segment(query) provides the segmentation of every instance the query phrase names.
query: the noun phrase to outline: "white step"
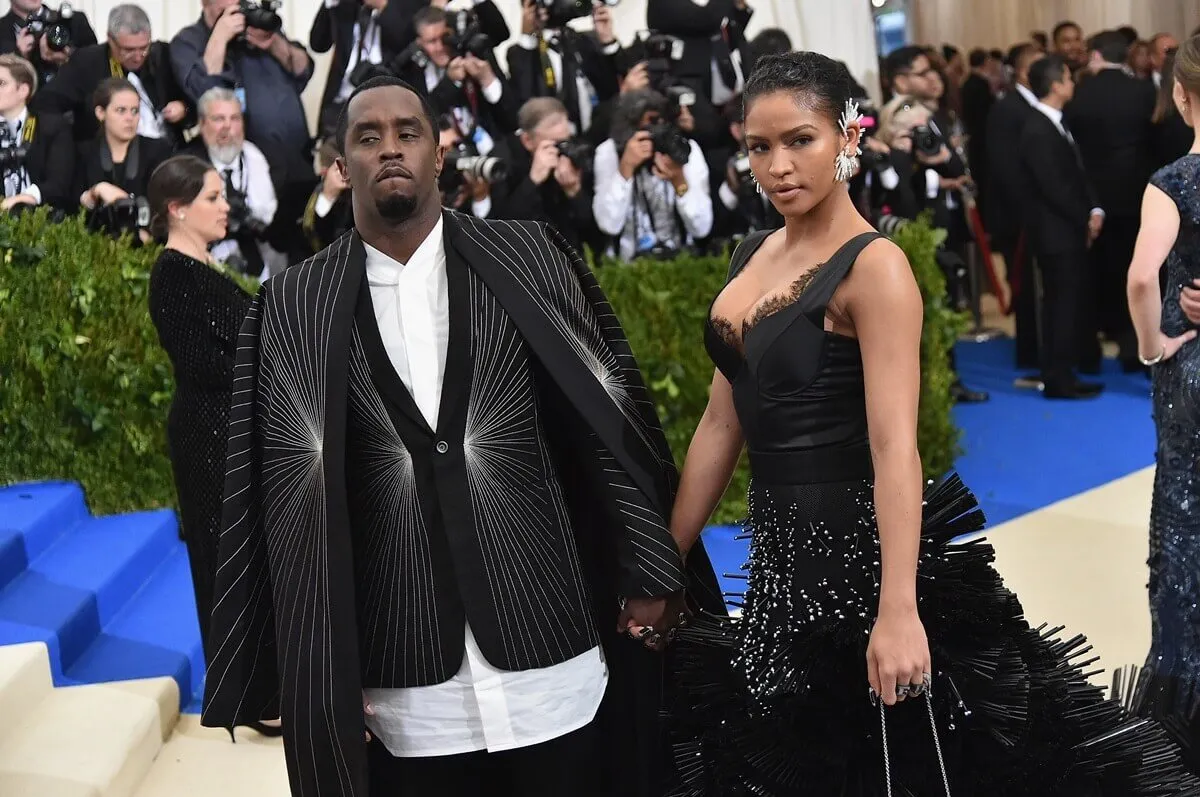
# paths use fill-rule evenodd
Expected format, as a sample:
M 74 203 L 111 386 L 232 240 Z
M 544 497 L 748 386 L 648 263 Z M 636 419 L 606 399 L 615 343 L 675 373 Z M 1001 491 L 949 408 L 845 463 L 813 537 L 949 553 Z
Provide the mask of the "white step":
M 0 719 L 0 747 L 22 720 L 53 690 L 48 653 L 45 643 L 34 643 L 0 646 Z
M 21 716 L 14 717 L 15 725 L 0 746 L 0 794 L 4 797 L 133 797 L 178 718 L 179 691 L 175 680 L 164 677 L 130 682 L 54 688 Z

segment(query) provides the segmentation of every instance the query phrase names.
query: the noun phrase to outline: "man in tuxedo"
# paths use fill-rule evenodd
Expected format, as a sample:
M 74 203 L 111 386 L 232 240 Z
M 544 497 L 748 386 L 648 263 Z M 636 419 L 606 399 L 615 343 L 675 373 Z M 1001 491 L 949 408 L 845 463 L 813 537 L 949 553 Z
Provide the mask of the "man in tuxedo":
M 57 77 L 37 95 L 37 110 L 67 115 L 73 120 L 75 139 L 82 142 L 94 138 L 99 128 L 93 105 L 93 94 L 102 81 L 109 78 L 124 78 L 134 85 L 141 99 L 137 132 L 144 137 L 164 140 L 174 147 L 182 146 L 184 132 L 196 122 L 194 110 L 176 79 L 170 61 L 168 46 L 163 42 L 153 41 L 150 20 L 145 11 L 137 5 L 123 4 L 114 7 L 109 13 L 106 42 L 80 48 L 60 71 Z
M 0 54 L 14 53 L 24 58 L 33 65 L 40 85 L 44 86 L 51 82 L 78 49 L 98 43 L 97 37 L 85 13 L 76 10 L 64 21 L 69 32 L 69 41 L 66 47 L 59 49 L 52 48 L 44 35 L 34 35 L 30 19 L 45 19 L 57 15 L 40 0 L 11 0 L 9 12 L 0 18 Z
M 1001 253 L 1005 261 L 1007 278 L 1012 292 L 1016 331 L 1015 362 L 1017 369 L 1033 369 L 1040 366 L 1037 274 L 1027 238 L 1023 238 L 1023 207 L 1027 193 L 1021 167 L 1021 137 L 1026 121 L 1034 112 L 1037 100 L 1030 88 L 1029 69 L 1044 54 L 1033 41 L 1013 46 L 1006 59 L 1013 72 L 1013 86 L 992 108 L 988 115 L 986 161 L 991 180 L 987 183 L 986 224 L 993 248 Z
M 655 763 L 665 750 L 657 731 L 663 665 L 655 652 L 685 615 L 683 587 L 720 611 L 715 579 L 702 551 L 690 550 L 685 565 L 666 526 L 676 481 L 671 454 L 626 339 L 592 274 L 555 230 L 537 222 L 488 222 L 441 209 L 437 175 L 444 163 L 432 109 L 416 89 L 391 77 L 365 81 L 350 97 L 336 135 L 343 152 L 336 165 L 351 188 L 355 227 L 326 250 L 267 281 L 252 306 L 239 338 L 217 588 L 203 723 L 226 727 L 253 717 L 281 716 L 293 794 L 552 797 L 656 797 L 663 792 Z
M 1030 86 L 1038 101 L 1022 132 L 1020 165 L 1027 190 L 1024 203 L 1026 229 L 1030 247 L 1043 276 L 1043 346 L 1042 369 L 1043 395 L 1048 398 L 1073 399 L 1093 397 L 1102 392 L 1102 385 L 1081 382 L 1076 375 L 1081 349 L 1089 335 L 1094 340 L 1096 331 L 1087 327 L 1087 314 L 1081 303 L 1087 299 L 1086 280 L 1091 279 L 1088 264 L 1088 251 L 1104 227 L 1104 211 L 1100 208 L 1073 135 L 1063 120 L 1063 108 L 1074 95 L 1074 83 L 1069 66 L 1060 56 L 1047 56 L 1030 67 Z
M 0 172 L 4 185 L 4 197 L 0 207 L 7 212 L 15 212 L 44 204 L 61 211 L 72 212 L 78 208 L 78 195 L 74 185 L 75 146 L 69 125 L 61 117 L 51 114 L 39 115 L 31 112 L 27 106 L 36 91 L 37 81 L 35 69 L 31 63 L 12 53 L 0 55 L 0 117 L 0 123 L 6 127 L 6 149 L 25 148 L 25 154 L 13 167 Z
M 1092 282 L 1098 325 L 1108 339 L 1118 344 L 1120 361 L 1126 372 L 1141 370 L 1126 294 L 1127 275 L 1140 227 L 1141 200 L 1153 168 L 1153 128 L 1151 120 L 1157 97 L 1151 84 L 1129 74 L 1124 68 L 1129 48 L 1122 33 L 1108 30 L 1093 37 L 1092 76 L 1079 87 L 1064 116 L 1076 139 L 1086 172 L 1105 214 L 1103 230 L 1092 250 Z

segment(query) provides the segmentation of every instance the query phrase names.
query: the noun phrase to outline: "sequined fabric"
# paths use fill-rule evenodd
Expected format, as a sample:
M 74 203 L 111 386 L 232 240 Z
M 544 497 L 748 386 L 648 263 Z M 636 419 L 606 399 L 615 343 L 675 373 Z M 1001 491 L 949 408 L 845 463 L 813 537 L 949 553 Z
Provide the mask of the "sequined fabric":
M 1149 591 L 1152 637 L 1136 709 L 1141 714 L 1173 718 L 1187 737 L 1200 736 L 1200 722 L 1194 716 L 1200 682 L 1200 469 L 1200 343 L 1186 344 L 1173 358 L 1154 367 L 1152 397 L 1157 436 L 1156 466 L 1150 522 Z M 1161 328 L 1166 335 L 1177 336 L 1193 328 L 1179 305 L 1180 290 L 1200 277 L 1200 156 L 1187 155 L 1153 175 L 1152 183 L 1175 201 L 1182 219 L 1177 241 L 1166 261 L 1166 285 Z M 1200 769 L 1200 750 L 1193 750 L 1193 767 Z
M 824 308 L 867 240 L 836 254 L 794 303 L 763 319 L 745 340 L 745 353 L 727 345 L 711 324 L 705 344 L 733 388 L 735 405 L 750 451 L 752 477 L 745 530 L 751 541 L 744 593 L 729 596 L 743 614 L 737 618 L 700 615 L 677 639 L 672 652 L 667 718 L 676 762 L 671 797 L 882 797 L 886 794 L 937 797 L 946 793 L 923 699 L 887 709 L 891 789 L 885 775 L 880 715 L 868 698 L 866 652 L 879 598 L 880 551 L 872 478 L 845 475 L 870 469 L 862 364 L 856 341 L 823 331 Z M 918 609 L 928 637 L 933 663 L 933 709 L 950 784 L 956 797 L 1149 797 L 1153 795 L 1200 795 L 1200 783 L 1185 773 L 1177 750 L 1158 726 L 1132 717 L 1084 676 L 1090 648 L 1082 637 L 1059 638 L 1057 629 L 1033 628 L 993 567 L 994 550 L 980 538 L 963 539 L 984 525 L 976 499 L 955 475 L 925 490 L 918 569 Z M 735 256 L 731 280 L 762 241 L 749 237 Z
M 223 492 L 234 358 L 238 333 L 253 298 L 230 279 L 204 263 L 167 248 L 152 267 L 149 285 L 149 309 L 161 343 L 173 364 L 176 388 L 167 419 L 167 439 L 177 490 L 181 533 L 187 545 L 203 641 L 207 642 L 208 621 L 211 610 Z

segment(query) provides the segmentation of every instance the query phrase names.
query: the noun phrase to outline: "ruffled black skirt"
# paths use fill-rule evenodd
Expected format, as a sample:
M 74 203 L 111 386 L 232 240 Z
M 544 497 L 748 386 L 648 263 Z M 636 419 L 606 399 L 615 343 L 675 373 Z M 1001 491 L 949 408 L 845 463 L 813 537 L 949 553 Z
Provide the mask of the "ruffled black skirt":
M 878 597 L 879 550 L 870 483 L 862 481 L 800 486 L 751 486 L 748 528 L 752 548 L 741 618 L 700 615 L 675 641 L 667 716 L 676 770 L 671 797 L 885 797 L 937 797 L 949 791 L 958 797 L 1148 797 L 1152 795 L 1200 795 L 1200 784 L 1181 767 L 1178 751 L 1156 723 L 1135 717 L 1089 682 L 1090 650 L 1084 637 L 1061 637 L 1061 628 L 1029 627 L 1018 601 L 993 568 L 993 548 L 981 540 L 953 541 L 984 526 L 983 512 L 955 475 L 927 489 L 918 575 L 919 611 L 929 639 L 934 668 L 931 704 L 922 696 L 883 711 L 869 699 L 865 655 Z

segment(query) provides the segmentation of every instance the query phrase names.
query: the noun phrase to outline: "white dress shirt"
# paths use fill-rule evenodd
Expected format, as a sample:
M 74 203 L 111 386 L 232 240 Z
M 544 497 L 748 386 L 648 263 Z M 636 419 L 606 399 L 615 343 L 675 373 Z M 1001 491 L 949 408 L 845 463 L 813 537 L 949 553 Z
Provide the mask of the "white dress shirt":
M 617 253 L 621 259 L 630 260 L 640 248 L 636 229 L 653 229 L 651 221 L 643 208 L 635 208 L 634 193 L 636 177 L 627 181 L 619 171 L 620 158 L 613 140 L 608 138 L 594 152 L 594 169 L 595 187 L 593 201 L 593 213 L 599 229 L 607 235 L 618 236 Z M 689 190 L 682 197 L 676 198 L 674 188 L 664 179 L 661 183 L 683 224 L 687 236 L 693 239 L 705 238 L 711 231 L 713 223 L 713 208 L 710 191 L 708 166 L 702 150 L 695 141 L 689 139 L 691 152 L 683 171 Z M 631 230 L 627 224 L 631 213 L 639 214 L 638 222 Z
M 370 13 L 366 31 L 362 31 L 360 22 L 356 20 L 353 30 L 351 44 L 351 53 L 348 59 L 341 85 L 334 101 L 342 104 L 348 99 L 354 88 L 350 78 L 364 56 L 367 63 L 378 64 L 383 61 L 381 30 L 378 20 L 380 12 L 377 8 Z M 325 7 L 332 8 L 339 6 L 339 0 L 325 0 Z
M 536 745 L 580 729 L 593 720 L 607 685 L 607 669 L 599 646 L 555 666 L 523 671 L 500 671 L 486 661 L 468 623 L 466 628 L 464 658 L 458 673 L 444 683 L 421 687 L 364 689 L 374 714 L 366 716 L 367 727 L 395 757 L 433 757 L 487 750 L 493 752 Z M 431 428 L 437 429 L 449 334 L 449 309 L 442 219 L 404 265 L 367 244 L 366 271 L 375 316 L 388 358 Z
M 215 151 L 209 149 L 209 160 L 224 180 L 228 179 L 235 189 L 245 194 L 247 205 L 253 217 L 265 224 L 271 224 L 277 211 L 278 202 L 267 161 L 261 150 L 251 142 L 245 141 L 239 155 L 230 162 L 223 161 Z M 264 262 L 264 269 L 260 279 L 265 281 L 272 272 L 281 271 L 288 265 L 286 255 L 278 252 L 265 242 L 259 241 L 258 248 Z M 241 250 L 237 240 L 226 240 L 218 243 L 210 251 L 215 260 L 224 261 Z
M 148 138 L 161 139 L 166 138 L 167 130 L 165 121 L 158 109 L 156 109 L 138 75 L 128 71 L 124 77 L 135 89 L 139 97 L 138 135 Z
M 1052 107 L 1038 100 L 1035 106 L 1036 109 L 1052 121 L 1060 133 L 1072 146 L 1078 152 L 1074 138 L 1066 128 L 1063 122 L 1063 111 Z M 1091 210 L 1090 215 L 1098 215 L 1102 217 L 1105 215 L 1103 209 L 1096 207 Z

